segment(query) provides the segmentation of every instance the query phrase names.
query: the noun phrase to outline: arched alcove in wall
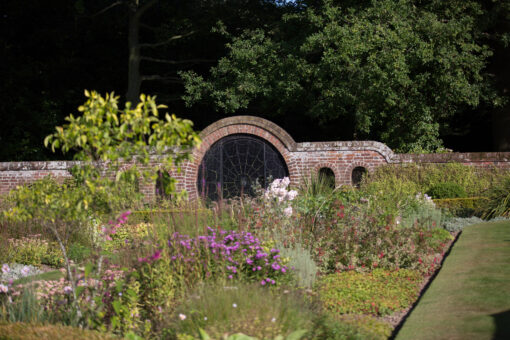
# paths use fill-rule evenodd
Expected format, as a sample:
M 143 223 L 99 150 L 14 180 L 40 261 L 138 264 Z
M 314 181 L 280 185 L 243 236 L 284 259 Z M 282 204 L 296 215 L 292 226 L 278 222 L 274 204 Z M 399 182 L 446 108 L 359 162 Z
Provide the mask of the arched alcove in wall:
M 214 200 L 255 194 L 254 188 L 258 185 L 266 188 L 271 179 L 282 178 L 288 176 L 288 168 L 282 156 L 275 147 L 265 140 L 257 136 L 246 134 L 234 134 L 222 138 L 213 144 L 204 155 L 198 169 L 197 184 L 198 196 Z
M 351 177 L 352 185 L 356 187 L 359 187 L 361 184 L 363 177 L 367 172 L 367 170 L 365 167 L 361 166 L 356 166 L 352 171 Z
M 331 168 L 327 167 L 321 167 L 318 172 L 318 176 L 321 181 L 322 181 L 328 186 L 334 189 L 335 187 L 336 180 L 334 171 Z

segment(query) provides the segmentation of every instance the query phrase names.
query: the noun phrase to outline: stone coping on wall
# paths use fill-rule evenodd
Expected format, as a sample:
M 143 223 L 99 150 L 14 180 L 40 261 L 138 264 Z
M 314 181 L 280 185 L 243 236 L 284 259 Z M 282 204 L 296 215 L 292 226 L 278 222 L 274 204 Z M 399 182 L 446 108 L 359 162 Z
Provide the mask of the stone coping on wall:
M 23 171 L 46 170 L 66 170 L 70 169 L 80 162 L 74 161 L 22 161 L 20 162 L 0 162 L 0 171 Z
M 295 152 L 310 152 L 333 151 L 358 151 L 367 150 L 376 151 L 383 155 L 387 162 L 395 164 L 402 163 L 447 163 L 452 162 L 465 163 L 510 162 L 510 152 L 484 152 L 462 153 L 416 154 L 396 154 L 383 143 L 371 141 L 353 141 L 351 142 L 316 142 L 296 143 L 296 147 Z M 77 161 L 24 161 L 20 162 L 0 162 L 0 171 L 23 171 L 46 170 L 68 170 L 78 163 Z
M 333 151 L 375 151 L 382 155 L 388 163 L 394 162 L 396 155 L 389 147 L 384 144 L 380 142 L 372 141 L 336 141 L 334 142 L 309 142 L 297 143 L 295 152 L 310 152 Z
M 451 162 L 466 163 L 504 162 L 510 162 L 510 152 L 482 152 L 460 153 L 453 152 L 451 153 L 418 154 L 396 154 L 394 161 L 396 163 L 447 163 Z

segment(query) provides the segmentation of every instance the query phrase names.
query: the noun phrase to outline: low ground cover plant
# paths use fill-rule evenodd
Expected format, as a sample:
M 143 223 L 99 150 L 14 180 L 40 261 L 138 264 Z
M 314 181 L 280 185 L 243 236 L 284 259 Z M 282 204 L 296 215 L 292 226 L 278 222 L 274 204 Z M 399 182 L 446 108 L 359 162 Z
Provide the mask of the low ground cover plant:
M 328 311 L 337 314 L 356 314 L 387 315 L 393 312 L 402 310 L 408 307 L 417 297 L 419 292 L 422 279 L 422 275 L 416 271 L 403 269 L 396 271 L 391 271 L 380 269 L 376 269 L 368 273 L 361 273 L 354 271 L 330 274 L 322 278 L 318 284 L 318 292 L 321 300 Z

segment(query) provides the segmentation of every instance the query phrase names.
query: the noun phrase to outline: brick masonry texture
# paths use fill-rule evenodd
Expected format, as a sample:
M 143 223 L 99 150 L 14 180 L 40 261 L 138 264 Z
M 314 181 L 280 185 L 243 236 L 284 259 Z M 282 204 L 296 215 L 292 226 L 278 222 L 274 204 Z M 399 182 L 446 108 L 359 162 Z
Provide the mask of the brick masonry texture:
M 212 124 L 201 132 L 202 143 L 199 148 L 192 149 L 192 160 L 181 163 L 181 171 L 170 170 L 170 174 L 178 180 L 178 190 L 185 189 L 192 199 L 197 197 L 197 189 L 196 185 L 200 163 L 205 154 L 212 145 L 224 137 L 234 134 L 244 134 L 253 135 L 263 139 L 273 145 L 282 156 L 287 166 L 292 184 L 297 185 L 305 177 L 317 172 L 322 168 L 329 168 L 334 172 L 336 185 L 351 185 L 352 170 L 357 167 L 364 167 L 369 173 L 379 166 L 386 164 L 425 163 L 440 163 L 455 162 L 478 167 L 496 167 L 510 170 L 510 152 L 490 153 L 456 153 L 434 154 L 396 154 L 383 143 L 372 141 L 356 141 L 314 142 L 296 143 L 288 133 L 276 124 L 262 118 L 250 116 L 237 116 L 220 120 Z M 70 177 L 68 170 L 77 162 L 65 161 L 52 161 L 48 162 L 0 162 L 0 195 L 5 194 L 16 187 L 50 175 L 58 179 L 64 179 Z M 149 201 L 155 198 L 155 183 L 141 183 L 140 189 Z M 155 158 L 150 165 L 156 167 L 161 164 Z

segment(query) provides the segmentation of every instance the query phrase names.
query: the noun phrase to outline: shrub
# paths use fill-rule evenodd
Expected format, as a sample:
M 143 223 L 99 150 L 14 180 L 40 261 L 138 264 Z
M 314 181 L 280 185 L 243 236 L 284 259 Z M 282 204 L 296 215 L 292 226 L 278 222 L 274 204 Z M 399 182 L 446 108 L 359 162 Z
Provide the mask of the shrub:
M 20 239 L 8 239 L 9 245 L 7 251 L 7 261 L 14 263 L 39 266 L 43 264 L 49 265 L 55 267 L 60 267 L 64 265 L 64 259 L 58 245 L 54 242 L 49 242 L 41 238 L 41 235 L 29 235 L 28 237 L 24 237 Z
M 365 216 L 365 212 L 355 212 L 355 216 L 350 216 L 350 211 L 340 210 L 341 214 L 335 224 L 327 227 L 316 239 L 314 245 L 314 258 L 323 273 L 356 269 L 362 271 L 366 271 L 372 268 L 383 268 L 392 270 L 405 268 L 418 270 L 425 274 L 434 270 L 438 263 L 446 243 L 451 239 L 451 235 L 437 226 L 431 225 L 422 226 L 418 225 L 412 225 L 406 228 L 399 227 L 391 221 L 381 226 L 374 217 Z M 437 243 L 435 238 L 440 237 L 442 242 Z
M 438 208 L 441 208 L 446 210 L 453 215 L 459 217 L 470 217 L 476 215 L 480 215 L 488 199 L 484 197 L 468 197 L 464 198 L 457 198 L 435 199 L 434 202 Z
M 428 190 L 427 194 L 433 198 L 437 199 L 450 198 L 463 198 L 467 196 L 465 189 L 460 185 L 456 183 L 450 182 L 443 182 L 432 185 Z
M 402 212 L 402 216 L 401 227 L 407 227 L 417 226 L 427 228 L 432 228 L 440 226 L 442 221 L 442 214 L 441 210 L 436 208 L 435 204 L 427 194 L 423 195 L 419 193 L 413 199 L 409 199 L 408 204 Z
M 92 252 L 92 250 L 86 246 L 82 245 L 78 243 L 72 243 L 69 247 L 68 251 L 68 255 L 70 259 L 74 261 L 76 263 L 80 263 L 82 262 L 90 256 Z
M 272 339 L 279 335 L 286 336 L 297 330 L 310 330 L 316 313 L 301 296 L 288 292 L 265 289 L 256 285 L 239 284 L 232 286 L 216 285 L 203 286 L 194 291 L 184 299 L 182 304 L 177 307 L 175 312 L 171 319 L 168 329 L 174 330 L 174 337 L 178 334 L 187 334 L 192 336 L 199 337 L 198 330 L 202 329 L 214 339 L 219 339 L 230 334 L 241 333 L 261 339 Z
M 139 269 L 137 275 L 137 280 L 140 284 L 140 303 L 143 310 L 143 318 L 151 320 L 158 327 L 162 320 L 168 318 L 168 313 L 172 312 L 174 307 L 176 291 L 176 284 L 173 271 L 171 269 L 171 259 L 168 257 L 164 257 L 151 263 L 145 263 Z
M 478 168 L 458 163 L 430 164 L 419 164 L 411 163 L 409 164 L 388 165 L 379 167 L 370 173 L 363 185 L 368 186 L 375 184 L 384 192 L 389 191 L 397 191 L 402 193 L 414 195 L 419 192 L 426 192 L 431 187 L 439 183 L 446 182 L 452 182 L 461 186 L 466 192 L 467 196 L 478 196 L 491 187 L 496 180 L 500 177 L 502 172 L 495 168 Z M 405 192 L 400 188 L 406 188 Z
M 104 242 L 103 247 L 104 250 L 110 252 L 114 252 L 127 247 L 136 247 L 140 245 L 144 238 L 148 237 L 148 233 L 149 225 L 146 223 L 141 223 L 134 225 L 125 225 L 121 228 L 118 228 L 115 233 L 109 235 L 108 239 Z
M 397 271 L 390 271 L 377 269 L 370 273 L 361 273 L 353 271 L 331 274 L 324 277 L 318 284 L 318 292 L 320 299 L 328 311 L 338 314 L 360 314 L 387 315 L 405 309 L 417 298 L 422 278 L 421 274 L 416 271 L 402 269 Z

